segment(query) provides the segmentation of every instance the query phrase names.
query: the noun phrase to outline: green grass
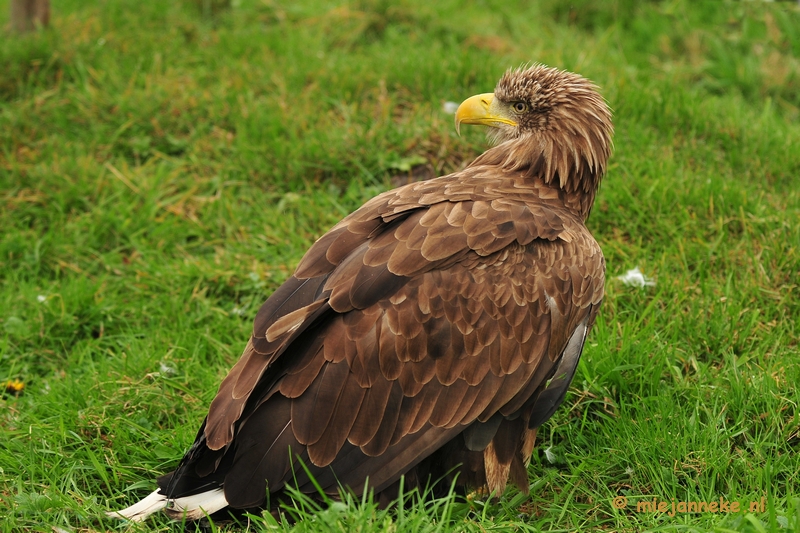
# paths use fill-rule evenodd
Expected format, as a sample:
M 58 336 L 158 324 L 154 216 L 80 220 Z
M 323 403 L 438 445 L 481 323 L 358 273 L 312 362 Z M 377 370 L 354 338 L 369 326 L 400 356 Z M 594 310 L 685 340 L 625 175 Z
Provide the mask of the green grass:
M 0 397 L 0 531 L 109 530 L 119 526 L 101 513 L 126 505 L 153 489 L 155 475 L 171 470 L 190 442 L 221 379 L 243 348 L 257 307 L 282 282 L 314 239 L 362 202 L 411 174 L 442 174 L 458 169 L 486 147 L 483 132 L 468 127 L 460 139 L 441 104 L 490 90 L 505 68 L 534 60 L 580 72 L 598 83 L 615 112 L 616 149 L 589 223 L 608 259 L 607 297 L 564 406 L 543 428 L 530 470 L 531 498 L 511 492 L 497 503 L 444 501 L 417 505 L 398 516 L 357 498 L 316 512 L 301 500 L 293 513 L 307 519 L 294 526 L 264 518 L 252 521 L 251 530 L 342 531 L 494 530 L 749 531 L 800 530 L 800 392 L 800 10 L 796 3 L 663 1 L 483 2 L 479 3 L 364 0 L 353 2 L 243 0 L 214 15 L 199 2 L 66 1 L 54 2 L 52 28 L 30 36 L 0 39 L 0 380 L 21 379 L 24 393 Z M 637 511 L 637 501 L 754 501 L 767 498 L 765 512 L 667 514 Z M 628 288 L 614 277 L 637 265 L 657 282 L 653 288 Z M 140 530 L 181 531 L 181 527 L 159 516 Z M 615 510 L 612 499 L 626 495 L 628 507 Z

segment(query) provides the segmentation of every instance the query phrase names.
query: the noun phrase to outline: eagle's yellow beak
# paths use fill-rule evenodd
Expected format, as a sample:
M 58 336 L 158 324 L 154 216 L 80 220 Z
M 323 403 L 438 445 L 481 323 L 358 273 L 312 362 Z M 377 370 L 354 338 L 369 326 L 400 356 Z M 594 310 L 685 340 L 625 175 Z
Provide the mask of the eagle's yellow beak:
M 517 126 L 517 122 L 501 114 L 495 101 L 494 93 L 485 93 L 473 96 L 461 103 L 456 112 L 455 117 L 455 124 L 457 132 L 460 136 L 460 126 L 462 123 L 467 124 L 474 124 L 495 127 L 505 124 L 513 126 Z

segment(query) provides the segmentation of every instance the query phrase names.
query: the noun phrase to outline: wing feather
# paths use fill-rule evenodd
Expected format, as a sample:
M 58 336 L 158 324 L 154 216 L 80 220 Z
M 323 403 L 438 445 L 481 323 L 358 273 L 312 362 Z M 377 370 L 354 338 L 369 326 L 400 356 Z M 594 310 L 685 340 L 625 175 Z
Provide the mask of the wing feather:
M 312 384 L 301 397 L 292 402 L 291 417 L 293 422 L 292 429 L 299 442 L 303 444 L 312 444 L 318 441 L 331 421 L 336 407 L 345 391 L 344 385 L 350 373 L 347 363 L 343 361 L 338 363 L 325 363 Z M 317 356 L 322 359 L 321 355 Z
M 308 455 L 314 465 L 328 465 L 333 461 L 344 445 L 358 415 L 360 406 L 366 393 L 366 389 L 361 387 L 352 373 L 349 372 L 340 394 L 330 423 L 325 426 L 322 434 L 318 440 L 308 446 Z
M 378 427 L 375 433 L 366 445 L 362 446 L 364 453 L 370 456 L 378 456 L 384 453 L 390 445 L 394 435 L 402 406 L 403 394 L 401 387 L 396 381 L 391 381 L 390 392 L 387 401 L 387 407 L 384 411 L 381 417 L 377 419 Z
M 384 416 L 393 386 L 393 382 L 383 379 L 377 379 L 368 389 L 360 406 L 359 411 L 348 438 L 349 442 L 357 446 L 363 446 L 369 443 L 373 438 L 379 429 L 382 417 Z

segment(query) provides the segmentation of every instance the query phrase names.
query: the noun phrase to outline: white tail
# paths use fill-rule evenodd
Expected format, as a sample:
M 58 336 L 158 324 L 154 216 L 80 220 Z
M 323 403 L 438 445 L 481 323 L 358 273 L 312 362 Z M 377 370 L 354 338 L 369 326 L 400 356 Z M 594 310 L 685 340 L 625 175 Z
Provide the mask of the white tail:
M 196 520 L 220 510 L 228 505 L 222 488 L 171 500 L 167 499 L 158 489 L 139 502 L 125 509 L 106 513 L 109 517 L 121 518 L 137 522 L 143 521 L 150 515 L 163 509 L 171 516 L 175 518 L 185 518 L 189 520 Z

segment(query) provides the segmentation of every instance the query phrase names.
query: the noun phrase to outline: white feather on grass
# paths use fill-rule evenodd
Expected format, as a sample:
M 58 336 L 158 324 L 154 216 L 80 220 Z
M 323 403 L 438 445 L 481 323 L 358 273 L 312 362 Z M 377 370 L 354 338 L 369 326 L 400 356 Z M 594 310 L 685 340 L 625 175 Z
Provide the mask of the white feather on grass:
M 657 284 L 652 279 L 644 275 L 637 265 L 634 269 L 628 270 L 625 274 L 616 277 L 626 285 L 638 287 L 642 288 L 646 286 L 654 286 Z

